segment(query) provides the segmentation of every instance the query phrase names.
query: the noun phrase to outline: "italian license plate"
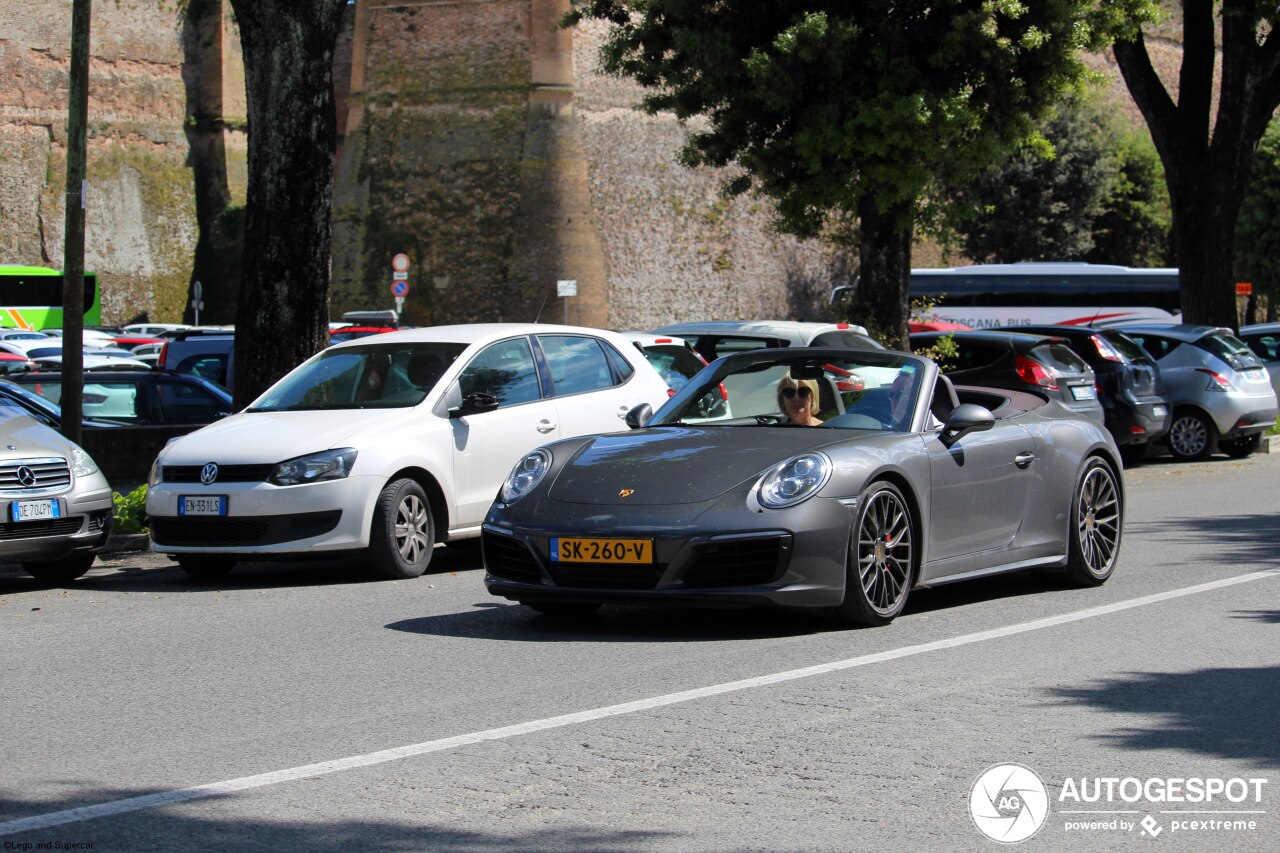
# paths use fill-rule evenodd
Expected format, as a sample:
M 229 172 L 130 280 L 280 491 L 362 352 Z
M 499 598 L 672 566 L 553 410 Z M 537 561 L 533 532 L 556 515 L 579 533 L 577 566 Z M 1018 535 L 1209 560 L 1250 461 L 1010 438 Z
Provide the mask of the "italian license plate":
M 1152 409 L 1153 417 L 1163 418 L 1167 413 L 1167 408 L 1162 405 L 1155 405 Z
M 178 516 L 226 516 L 229 501 L 227 495 L 213 495 L 209 496 L 180 496 L 178 502 Z
M 1096 391 L 1093 385 L 1085 385 L 1083 386 L 1076 386 L 1070 387 L 1074 400 L 1091 400 L 1096 398 Z
M 651 564 L 653 560 L 653 541 L 640 539 L 605 539 L 559 538 L 553 537 L 550 541 L 550 559 L 555 562 L 603 563 L 624 564 Z
M 10 519 L 15 522 L 54 519 L 60 517 L 60 510 L 57 500 L 52 499 L 48 500 L 24 501 L 15 501 L 10 504 Z

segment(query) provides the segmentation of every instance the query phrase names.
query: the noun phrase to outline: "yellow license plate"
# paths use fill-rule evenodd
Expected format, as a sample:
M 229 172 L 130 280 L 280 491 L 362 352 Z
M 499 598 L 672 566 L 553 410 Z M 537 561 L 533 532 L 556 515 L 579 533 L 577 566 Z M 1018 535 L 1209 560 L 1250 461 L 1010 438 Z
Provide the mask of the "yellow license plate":
M 638 539 L 605 539 L 559 538 L 553 537 L 550 541 L 550 559 L 554 562 L 603 563 L 626 564 L 651 564 L 653 560 L 653 541 Z

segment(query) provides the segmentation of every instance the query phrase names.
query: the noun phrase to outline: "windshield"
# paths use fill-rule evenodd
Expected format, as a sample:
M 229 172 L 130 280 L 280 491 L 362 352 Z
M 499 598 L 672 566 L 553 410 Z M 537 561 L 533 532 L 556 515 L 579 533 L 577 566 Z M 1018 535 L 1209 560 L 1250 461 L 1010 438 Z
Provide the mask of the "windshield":
M 401 343 L 330 349 L 298 367 L 260 398 L 247 411 L 254 412 L 413 407 L 421 403 L 449 366 L 466 348 L 465 344 L 443 343 Z
M 1196 345 L 1212 353 L 1230 365 L 1233 369 L 1242 370 L 1261 367 L 1262 363 L 1249 347 L 1233 335 L 1226 333 L 1216 332 L 1204 336 L 1197 341 Z
M 733 426 L 800 426 L 909 432 L 922 390 L 926 361 L 892 353 L 803 353 L 784 355 L 778 349 L 730 356 L 703 370 L 653 416 L 650 426 L 676 423 Z

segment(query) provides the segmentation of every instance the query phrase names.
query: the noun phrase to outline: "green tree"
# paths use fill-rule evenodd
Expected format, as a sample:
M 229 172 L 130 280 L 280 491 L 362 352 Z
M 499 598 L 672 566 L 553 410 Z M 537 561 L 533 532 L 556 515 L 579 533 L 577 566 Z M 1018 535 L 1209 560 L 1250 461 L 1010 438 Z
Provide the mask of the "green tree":
M 1171 200 L 1173 240 L 1181 276 L 1182 313 L 1187 322 L 1235 327 L 1237 316 L 1232 276 L 1236 225 L 1248 183 L 1253 151 L 1280 103 L 1280 6 L 1248 0 L 1185 0 L 1180 4 L 1182 21 L 1182 56 L 1176 100 L 1158 75 L 1149 56 L 1142 26 L 1148 19 L 1123 0 L 1114 0 L 1106 5 L 1121 28 L 1113 50 L 1128 89 L 1141 110 L 1163 163 Z M 1222 66 L 1216 100 L 1214 94 L 1215 65 L 1220 55 Z
M 1262 296 L 1267 298 L 1267 321 L 1275 321 L 1277 301 L 1280 297 L 1280 123 L 1273 121 L 1268 127 L 1254 155 L 1251 181 L 1242 206 L 1235 236 L 1235 279 L 1253 283 L 1255 299 Z
M 982 167 L 1034 132 L 1034 124 L 1064 91 L 1074 88 L 1085 75 L 1077 51 L 1099 45 L 1108 34 L 1087 21 L 1097 2 L 986 0 L 916 3 L 726 0 L 711 5 L 677 0 L 586 0 L 567 20 L 600 19 L 612 24 L 601 54 L 605 69 L 649 87 L 642 105 L 651 112 L 670 111 L 683 121 L 696 118 L 681 154 L 686 165 L 739 166 L 744 172 L 725 186 L 733 194 L 755 189 L 775 199 L 781 229 L 812 236 L 833 225 L 844 230 L 855 217 L 859 224 L 860 283 L 854 303 L 855 318 L 894 344 L 906 345 L 907 291 L 913 228 L 929 189 L 944 175 L 960 184 L 959 175 Z
M 332 195 L 336 123 L 332 84 L 332 61 L 346 0 L 230 0 L 240 31 L 245 67 L 248 120 L 248 186 L 245 212 L 243 263 L 236 317 L 236 406 L 245 405 L 287 371 L 325 346 L 329 311 Z
M 1089 262 L 1141 267 L 1161 267 L 1173 265 L 1170 255 L 1170 203 L 1161 162 L 1148 133 L 1143 129 L 1125 129 L 1119 136 L 1117 150 L 1118 169 L 1103 201 L 1101 213 L 1094 222 L 1093 247 L 1083 258 Z
M 960 220 L 955 227 L 962 233 L 964 253 L 976 261 L 995 263 L 1080 259 L 1094 247 L 1095 224 L 1101 215 L 1108 190 L 1118 174 L 1118 162 L 1114 154 L 1118 141 L 1116 130 L 1093 105 L 1065 105 L 1045 123 L 1042 133 L 1053 149 L 1047 154 L 1027 145 L 1013 152 L 1008 159 L 985 170 L 972 184 L 953 194 L 963 209 L 970 209 L 971 215 Z

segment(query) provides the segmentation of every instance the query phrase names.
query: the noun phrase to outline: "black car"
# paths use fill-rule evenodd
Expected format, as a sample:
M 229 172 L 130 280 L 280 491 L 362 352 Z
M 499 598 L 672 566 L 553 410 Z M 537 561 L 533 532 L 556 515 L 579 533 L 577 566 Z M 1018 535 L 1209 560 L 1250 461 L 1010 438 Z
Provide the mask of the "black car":
M 1126 462 L 1140 460 L 1149 447 L 1167 434 L 1170 422 L 1170 411 L 1159 369 L 1151 355 L 1125 333 L 1115 329 L 1054 325 L 1005 327 L 1005 331 L 1055 336 L 1065 339 L 1070 348 L 1092 368 L 1097 379 L 1098 396 L 1104 412 L 1106 426 L 1113 436 Z
M 958 351 L 956 355 L 943 361 L 944 372 L 956 384 L 985 386 L 1038 393 L 1062 404 L 1065 408 L 1092 418 L 1101 425 L 1106 422 L 1099 402 L 1094 371 L 1071 348 L 1067 340 L 1061 336 L 1002 331 L 973 330 L 917 333 L 909 335 L 913 350 L 933 347 L 944 337 L 953 337 Z
M 112 369 L 84 372 L 82 390 L 82 409 L 84 418 L 107 423 L 135 425 L 205 425 L 232 412 L 231 396 L 223 387 L 200 377 L 161 370 L 136 370 Z M 62 374 L 55 371 L 36 371 L 7 377 L 8 381 L 20 386 L 58 405 L 62 395 Z

